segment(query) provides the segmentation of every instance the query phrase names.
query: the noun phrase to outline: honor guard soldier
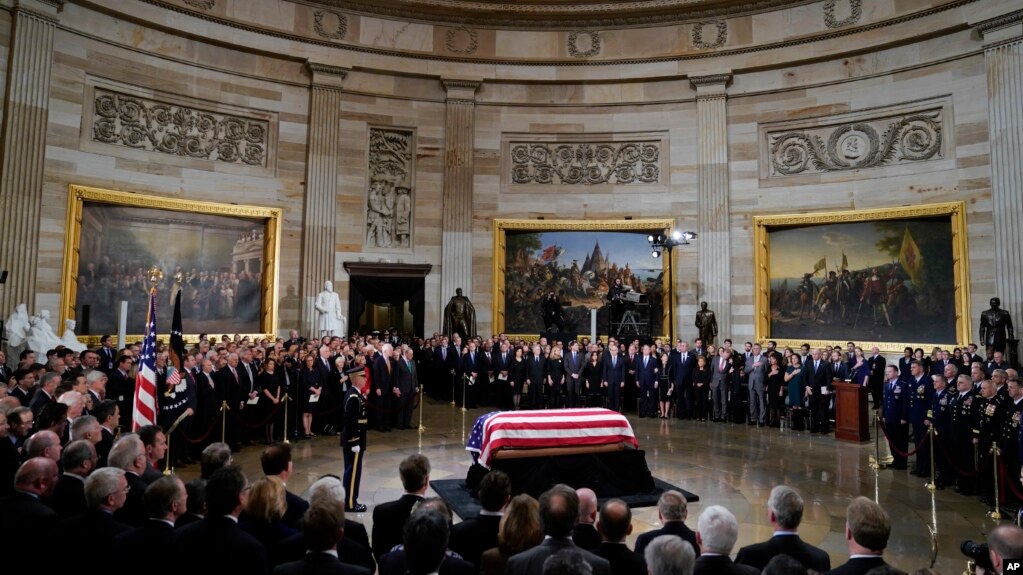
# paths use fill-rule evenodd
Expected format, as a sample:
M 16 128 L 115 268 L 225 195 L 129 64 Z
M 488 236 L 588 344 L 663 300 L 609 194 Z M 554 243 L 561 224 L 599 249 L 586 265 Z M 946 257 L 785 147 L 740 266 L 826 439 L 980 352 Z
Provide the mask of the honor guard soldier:
M 368 508 L 363 504 L 358 503 L 359 488 L 361 480 L 364 453 L 366 446 L 367 423 L 366 396 L 368 389 L 368 385 L 359 386 L 352 384 L 347 390 L 344 396 L 344 427 L 341 434 L 341 446 L 343 450 L 344 466 L 343 480 L 346 493 L 345 510 L 349 512 L 365 512 Z M 349 374 L 365 369 L 360 366 L 348 372 Z
M 890 441 L 893 458 L 892 469 L 903 470 L 907 468 L 906 457 L 895 451 L 908 452 L 908 435 L 907 422 L 909 405 L 905 385 L 898 377 L 898 369 L 893 365 L 888 365 L 886 369 L 886 382 L 884 383 L 882 409 L 882 419 Z
M 948 381 L 944 375 L 934 375 L 932 376 L 935 392 L 924 424 L 928 427 L 934 426 L 935 435 L 931 437 L 936 443 L 934 447 L 934 463 L 936 475 L 935 481 L 938 488 L 954 484 L 954 474 L 947 453 L 939 446 L 944 445 L 946 449 L 950 449 L 952 405 L 952 398 L 957 392 L 948 390 Z M 926 446 L 929 450 L 931 446 Z
M 1015 492 L 1023 493 L 1023 488 L 1020 484 L 1020 476 L 1019 439 L 1021 418 L 1023 418 L 1023 387 L 1011 371 L 1007 385 L 1009 400 L 1006 404 L 1005 416 L 1002 420 L 999 444 L 1001 451 L 1001 459 L 1004 463 L 1006 483 L 1012 486 L 1003 490 L 1005 506 L 1018 509 L 1022 503 Z
M 957 484 L 956 491 L 961 494 L 972 495 L 975 491 L 975 478 L 976 464 L 979 457 L 978 448 L 974 442 L 973 430 L 976 417 L 975 413 L 979 402 L 973 389 L 972 377 L 962 373 L 956 380 L 956 388 L 957 392 L 951 399 L 951 442 L 945 442 L 939 437 L 938 441 L 947 446 L 951 445 L 952 462 L 957 469 Z
M 1006 413 L 1007 403 L 997 391 L 994 381 L 987 379 L 982 381 L 981 388 L 981 397 L 975 415 L 974 438 L 978 448 L 979 458 L 985 461 L 978 471 L 977 478 L 981 501 L 990 506 L 994 506 L 994 460 L 990 452 L 991 446 L 995 445 L 1000 431 L 1000 424 Z
M 909 393 L 909 422 L 911 426 L 913 435 L 912 444 L 919 447 L 916 456 L 916 464 L 912 473 L 920 477 L 929 477 L 931 472 L 930 465 L 930 447 L 921 443 L 927 430 L 924 421 L 931 406 L 934 393 L 933 382 L 930 376 L 926 374 L 922 363 L 918 361 L 912 361 L 910 365 L 910 375 L 907 381 L 907 386 Z

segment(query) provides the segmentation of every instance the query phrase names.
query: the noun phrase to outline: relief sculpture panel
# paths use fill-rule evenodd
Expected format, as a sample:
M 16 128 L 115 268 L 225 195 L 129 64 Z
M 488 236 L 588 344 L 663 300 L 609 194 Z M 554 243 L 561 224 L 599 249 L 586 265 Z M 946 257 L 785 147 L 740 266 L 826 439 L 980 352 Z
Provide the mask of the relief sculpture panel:
M 368 174 L 365 243 L 366 249 L 410 249 L 412 245 L 415 161 L 415 131 L 411 129 L 371 127 L 369 135 Z
M 593 185 L 600 184 L 655 184 L 661 181 L 661 141 L 652 141 L 606 142 L 511 142 L 510 149 L 511 183 L 518 184 Z

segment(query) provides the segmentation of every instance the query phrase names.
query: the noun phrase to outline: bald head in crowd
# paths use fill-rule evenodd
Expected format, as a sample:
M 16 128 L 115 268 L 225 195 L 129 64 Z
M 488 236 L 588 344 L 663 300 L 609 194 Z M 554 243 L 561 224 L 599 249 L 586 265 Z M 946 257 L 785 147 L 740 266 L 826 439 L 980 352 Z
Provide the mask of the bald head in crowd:
M 15 475 L 14 486 L 16 490 L 42 497 L 50 495 L 58 480 L 58 468 L 56 462 L 50 459 L 42 457 L 37 457 L 29 459 L 21 465 Z

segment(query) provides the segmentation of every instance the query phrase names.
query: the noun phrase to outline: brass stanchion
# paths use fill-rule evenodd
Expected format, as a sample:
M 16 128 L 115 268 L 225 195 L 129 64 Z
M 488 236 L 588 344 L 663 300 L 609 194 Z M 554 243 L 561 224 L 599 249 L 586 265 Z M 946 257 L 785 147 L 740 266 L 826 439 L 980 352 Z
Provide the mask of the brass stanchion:
M 226 400 L 222 401 L 221 412 L 221 442 L 226 444 L 226 412 L 230 409 L 227 404 Z
M 288 437 L 288 404 L 290 400 L 290 396 L 286 393 L 282 400 L 283 404 L 284 413 L 283 428 L 283 444 L 290 444 Z
M 925 484 L 926 488 L 933 493 L 937 489 L 935 465 L 935 455 L 934 448 L 935 438 L 937 434 L 936 428 L 932 425 L 928 427 L 928 436 L 930 456 L 931 479 L 929 483 Z
M 881 434 L 879 430 L 880 414 L 879 410 L 874 410 L 874 426 L 875 448 L 875 454 L 870 463 L 870 467 L 875 470 L 885 469 L 886 465 L 882 461 L 880 454 L 880 446 Z
M 999 520 L 1003 517 L 1000 512 L 999 497 L 999 474 L 998 457 L 1000 454 L 1000 449 L 993 443 L 989 451 L 992 455 L 993 463 L 994 501 L 995 509 L 987 515 L 994 520 Z
M 455 370 L 451 370 L 451 374 L 452 390 L 450 406 L 454 407 L 457 405 L 456 400 L 456 374 Z
M 463 413 L 467 411 L 466 404 L 466 398 L 467 400 L 466 391 L 466 381 L 470 379 L 468 375 L 463 374 L 462 378 L 463 382 L 463 401 L 461 409 L 460 409 Z
M 165 434 L 166 444 L 165 459 L 165 467 L 163 471 L 163 476 L 168 476 L 172 474 L 173 470 L 171 466 L 171 433 Z
M 425 385 L 420 383 L 419 394 L 419 412 L 420 410 L 418 430 L 421 435 L 426 429 L 423 424 L 423 413 L 425 397 Z M 420 439 L 421 442 L 421 436 Z

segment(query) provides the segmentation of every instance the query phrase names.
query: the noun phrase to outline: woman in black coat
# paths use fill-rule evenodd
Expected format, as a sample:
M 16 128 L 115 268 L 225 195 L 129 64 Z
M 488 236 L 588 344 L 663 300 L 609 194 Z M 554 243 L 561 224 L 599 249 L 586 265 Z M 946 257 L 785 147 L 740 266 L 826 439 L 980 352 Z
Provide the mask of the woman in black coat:
M 523 356 L 523 350 L 520 346 L 515 348 L 514 356 L 511 361 L 508 369 L 509 375 L 509 383 L 512 392 L 513 410 L 519 410 L 520 402 L 524 384 L 526 377 L 526 363 Z
M 603 366 L 600 360 L 601 357 L 599 352 L 593 352 L 589 354 L 589 359 L 584 366 L 582 374 L 584 381 L 584 388 L 583 393 L 587 398 L 587 406 L 592 406 L 597 400 L 594 399 L 599 395 L 602 378 L 602 374 Z
M 547 382 L 550 387 L 550 408 L 560 408 L 562 404 L 561 395 L 565 380 L 565 370 L 560 348 L 555 347 L 549 352 L 547 360 Z
M 674 388 L 672 382 L 674 375 L 669 353 L 665 352 L 660 355 L 660 360 L 661 364 L 657 379 L 659 402 L 659 418 L 664 419 L 669 419 L 670 402 L 671 398 L 674 394 Z
M 315 365 L 315 356 L 310 353 L 305 359 L 303 368 L 300 373 L 300 386 L 301 394 L 300 407 L 305 438 L 313 437 L 312 429 L 313 416 L 316 412 L 319 399 L 323 384 L 320 380 L 320 374 Z
M 273 417 L 264 425 L 265 443 L 269 444 L 273 442 L 275 423 L 283 416 L 283 412 L 278 407 L 283 398 L 284 392 L 281 387 L 280 378 L 276 371 L 276 360 L 271 357 L 266 359 L 256 379 L 256 386 L 258 390 L 260 421 Z M 278 424 L 276 429 L 282 428 Z
M 709 390 L 710 390 L 711 368 L 708 364 L 707 359 L 700 354 L 697 358 L 697 364 L 692 373 L 692 386 L 694 398 L 695 415 L 697 421 L 706 421 L 707 417 L 707 409 Z

